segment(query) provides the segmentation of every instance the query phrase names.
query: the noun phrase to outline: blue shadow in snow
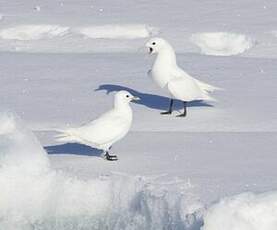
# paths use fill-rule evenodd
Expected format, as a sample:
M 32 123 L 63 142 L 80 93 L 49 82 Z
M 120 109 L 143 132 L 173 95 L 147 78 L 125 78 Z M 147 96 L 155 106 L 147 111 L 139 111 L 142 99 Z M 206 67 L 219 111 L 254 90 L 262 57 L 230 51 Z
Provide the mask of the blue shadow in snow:
M 106 95 L 112 92 L 116 92 L 122 90 L 126 90 L 128 91 L 135 96 L 139 97 L 140 99 L 139 101 L 135 101 L 134 103 L 146 106 L 147 107 L 152 109 L 163 110 L 167 110 L 169 106 L 169 104 L 170 98 L 153 94 L 143 93 L 128 87 L 123 86 L 119 85 L 107 84 L 103 84 L 98 87 L 95 91 L 102 91 L 102 90 L 106 91 Z M 212 105 L 200 100 L 201 101 L 196 101 L 188 102 L 187 105 L 189 107 L 213 107 L 213 105 Z M 183 107 L 183 103 L 179 100 L 175 100 L 174 103 L 174 109 L 182 109 Z
M 58 145 L 48 146 L 44 147 L 48 154 L 70 154 L 77 155 L 92 156 L 101 157 L 102 151 L 82 144 L 74 143 L 65 143 L 67 144 L 62 144 Z

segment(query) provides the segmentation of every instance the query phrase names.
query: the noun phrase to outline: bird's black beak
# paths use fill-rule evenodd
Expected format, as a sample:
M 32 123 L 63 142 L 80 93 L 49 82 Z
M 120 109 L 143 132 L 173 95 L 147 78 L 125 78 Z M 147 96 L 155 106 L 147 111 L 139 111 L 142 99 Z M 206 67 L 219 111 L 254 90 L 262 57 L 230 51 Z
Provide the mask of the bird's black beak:
M 149 54 L 152 54 L 153 50 L 153 48 L 151 47 L 149 47 Z
M 136 101 L 140 100 L 140 98 L 135 96 L 132 98 L 132 101 Z

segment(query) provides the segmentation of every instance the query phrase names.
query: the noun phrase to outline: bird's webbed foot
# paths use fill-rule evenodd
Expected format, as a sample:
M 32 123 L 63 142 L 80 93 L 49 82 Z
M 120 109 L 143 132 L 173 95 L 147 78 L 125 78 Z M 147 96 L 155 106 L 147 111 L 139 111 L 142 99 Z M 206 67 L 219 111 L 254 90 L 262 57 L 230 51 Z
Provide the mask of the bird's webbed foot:
M 116 155 L 112 155 L 108 153 L 110 152 L 106 152 L 105 157 L 106 160 L 110 161 L 114 161 L 118 160 L 118 157 Z
M 184 109 L 183 113 L 180 114 L 175 117 L 186 117 L 187 113 L 187 102 L 184 101 L 183 103 L 184 107 Z
M 160 113 L 162 115 L 168 115 L 172 114 L 172 111 L 165 111 Z
M 183 113 L 176 116 L 177 117 L 186 117 L 187 114 L 185 113 Z

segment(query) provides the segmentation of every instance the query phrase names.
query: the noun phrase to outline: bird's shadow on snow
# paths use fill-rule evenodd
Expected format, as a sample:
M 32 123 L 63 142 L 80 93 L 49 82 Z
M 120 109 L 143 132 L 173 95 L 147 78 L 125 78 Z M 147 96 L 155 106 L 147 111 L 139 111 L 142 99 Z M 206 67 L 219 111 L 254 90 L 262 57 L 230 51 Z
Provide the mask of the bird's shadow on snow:
M 68 154 L 79 155 L 90 156 L 101 157 L 103 151 L 81 144 L 75 143 L 67 143 L 63 144 L 49 146 L 45 146 L 44 148 L 47 152 L 49 154 Z
M 163 110 L 167 110 L 169 106 L 169 104 L 170 98 L 153 94 L 146 93 L 140 92 L 131 88 L 119 85 L 107 84 L 103 84 L 98 87 L 95 91 L 106 91 L 106 95 L 112 92 L 116 92 L 121 90 L 125 90 L 128 91 L 135 96 L 139 97 L 141 99 L 139 100 L 134 102 L 134 103 L 146 106 L 147 107 L 152 109 Z M 187 107 L 212 107 L 214 106 L 203 101 L 193 101 L 187 103 Z M 175 100 L 174 105 L 174 109 L 182 109 L 183 107 L 183 103 L 179 100 Z

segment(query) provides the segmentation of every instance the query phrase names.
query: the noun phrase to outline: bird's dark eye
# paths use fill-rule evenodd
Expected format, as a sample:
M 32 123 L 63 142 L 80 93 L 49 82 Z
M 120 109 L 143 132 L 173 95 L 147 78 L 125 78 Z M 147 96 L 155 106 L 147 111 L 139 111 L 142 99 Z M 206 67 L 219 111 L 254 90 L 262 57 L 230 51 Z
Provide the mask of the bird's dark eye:
M 126 95 L 127 98 L 129 98 L 129 95 Z
M 155 45 L 157 43 L 153 42 L 152 41 L 152 45 Z

